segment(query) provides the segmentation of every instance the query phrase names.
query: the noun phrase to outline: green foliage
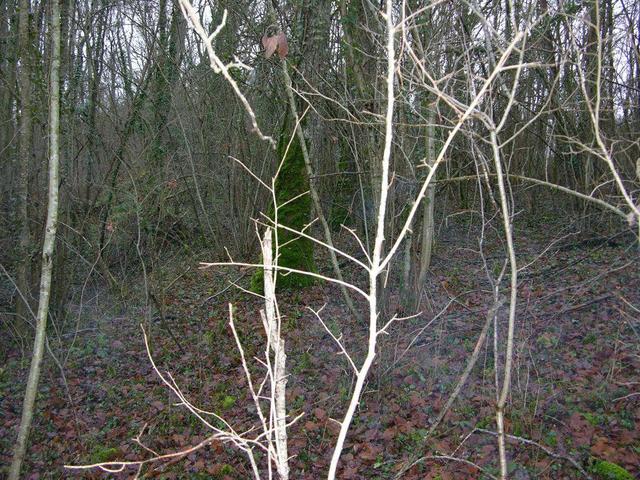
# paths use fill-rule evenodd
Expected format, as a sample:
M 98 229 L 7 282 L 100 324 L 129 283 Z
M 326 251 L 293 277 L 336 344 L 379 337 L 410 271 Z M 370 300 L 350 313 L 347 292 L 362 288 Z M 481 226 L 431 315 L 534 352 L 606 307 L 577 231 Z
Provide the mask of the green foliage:
M 300 356 L 299 360 L 297 364 L 294 368 L 294 373 L 300 373 L 311 368 L 312 364 L 311 360 L 311 356 L 308 351 L 304 351 Z
M 557 431 L 549 430 L 545 435 L 544 439 L 546 444 L 552 447 L 556 447 L 558 443 Z
M 305 398 L 303 395 L 297 395 L 291 403 L 289 408 L 292 411 L 298 410 L 302 408 L 304 404 Z
M 559 342 L 559 338 L 548 332 L 546 332 L 539 336 L 536 341 L 539 347 L 547 349 L 552 348 L 557 346 Z
M 301 317 L 302 319 L 302 312 L 298 311 L 296 312 L 295 312 L 286 319 L 285 326 L 285 330 L 291 332 L 295 331 L 298 327 L 299 324 L 298 321 Z
M 227 410 L 231 408 L 235 405 L 236 401 L 236 397 L 228 395 L 226 395 L 222 400 L 222 405 L 221 405 L 224 410 Z
M 109 447 L 96 446 L 91 454 L 91 463 L 100 463 L 112 461 L 116 459 L 119 454 L 119 450 L 115 448 Z
M 215 345 L 216 335 L 214 331 L 210 330 L 209 330 L 204 333 L 203 338 L 204 341 L 207 346 L 212 347 Z
M 603 415 L 590 413 L 591 412 L 584 412 L 586 413 L 582 413 L 582 415 L 588 423 L 595 427 L 596 427 L 605 423 L 606 419 Z
M 408 453 L 418 451 L 422 449 L 424 445 L 425 440 L 427 436 L 427 429 L 416 429 L 408 432 L 399 434 L 396 438 L 396 442 L 400 450 Z
M 217 480 L 227 478 L 234 473 L 234 468 L 228 464 L 224 464 L 217 467 L 215 471 L 212 473 L 199 472 L 190 474 L 188 478 L 191 480 Z
M 591 472 L 599 476 L 603 480 L 633 480 L 633 476 L 626 470 L 615 463 L 597 459 L 594 459 L 591 468 Z
M 309 186 L 301 146 L 296 136 L 289 147 L 289 137 L 283 134 L 278 145 L 278 158 L 284 158 L 283 164 L 276 181 L 277 220 L 279 224 L 298 231 L 302 231 L 309 221 L 311 210 L 311 200 L 308 194 Z M 313 256 L 313 243 L 309 240 L 279 227 L 277 232 L 278 252 L 278 266 L 310 272 L 316 272 Z M 278 289 L 301 288 L 312 285 L 315 280 L 310 276 L 294 273 L 279 272 L 276 285 Z M 251 290 L 257 293 L 263 293 L 263 286 L 264 272 L 260 268 L 252 277 Z M 276 215 L 272 206 L 269 215 L 272 220 L 276 220 Z

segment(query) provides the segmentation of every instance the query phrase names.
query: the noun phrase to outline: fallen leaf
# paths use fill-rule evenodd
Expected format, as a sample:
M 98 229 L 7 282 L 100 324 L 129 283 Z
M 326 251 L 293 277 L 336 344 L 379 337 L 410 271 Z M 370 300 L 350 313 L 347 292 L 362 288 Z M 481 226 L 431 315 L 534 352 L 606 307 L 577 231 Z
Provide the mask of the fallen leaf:
M 315 408 L 313 411 L 314 414 L 318 420 L 322 421 L 326 419 L 327 418 L 327 414 L 325 410 L 321 408 Z
M 284 32 L 280 32 L 278 36 L 278 49 L 277 47 L 278 54 L 281 59 L 284 59 L 288 53 L 289 49 L 288 47 L 288 43 L 285 35 Z

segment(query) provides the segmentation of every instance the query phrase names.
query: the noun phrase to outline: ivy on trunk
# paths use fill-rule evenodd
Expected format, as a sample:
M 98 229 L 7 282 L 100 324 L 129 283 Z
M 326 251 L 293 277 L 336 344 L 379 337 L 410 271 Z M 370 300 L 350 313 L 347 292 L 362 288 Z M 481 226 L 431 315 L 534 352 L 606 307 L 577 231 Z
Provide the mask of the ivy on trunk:
M 309 180 L 306 173 L 304 159 L 300 143 L 296 135 L 291 136 L 283 133 L 279 141 L 277 149 L 278 159 L 284 158 L 283 163 L 275 183 L 277 208 L 277 218 L 278 224 L 297 231 L 302 231 L 309 222 L 311 211 L 311 199 L 308 194 L 309 186 Z M 312 272 L 316 272 L 313 254 L 313 242 L 284 228 L 277 228 L 278 253 L 277 264 L 281 267 Z M 301 288 L 314 284 L 314 278 L 307 275 L 279 271 L 277 278 L 276 289 Z M 260 269 L 252 276 L 251 290 L 257 293 L 262 293 L 264 271 Z M 271 205 L 269 212 L 269 218 L 275 222 L 275 206 Z M 284 131 L 289 131 L 285 126 Z

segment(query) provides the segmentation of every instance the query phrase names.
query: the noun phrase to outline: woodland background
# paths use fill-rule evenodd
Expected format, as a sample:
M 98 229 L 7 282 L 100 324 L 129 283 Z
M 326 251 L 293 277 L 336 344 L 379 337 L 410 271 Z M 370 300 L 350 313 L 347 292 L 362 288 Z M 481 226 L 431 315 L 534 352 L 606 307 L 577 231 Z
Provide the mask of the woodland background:
M 380 323 L 400 317 L 381 338 L 342 457 L 339 478 L 486 478 L 501 475 L 493 431 L 504 362 L 513 357 L 514 373 L 505 402 L 510 471 L 513 478 L 632 478 L 640 473 L 638 232 L 640 176 L 640 4 L 618 0 L 522 0 L 390 2 L 395 29 L 394 106 L 389 118 L 387 32 L 383 4 L 366 0 L 196 1 L 194 7 L 209 35 L 225 19 L 212 45 L 229 78 L 212 71 L 210 55 L 176 1 L 61 0 L 59 215 L 44 366 L 23 478 L 116 478 L 95 470 L 66 471 L 62 465 L 142 458 L 144 450 L 128 441 L 146 424 L 147 441 L 158 451 L 176 450 L 204 439 L 203 426 L 171 405 L 175 400 L 157 380 L 146 356 L 139 325 L 145 325 L 158 362 L 181 378 L 195 399 L 245 427 L 253 422 L 229 324 L 227 302 L 234 304 L 248 359 L 264 350 L 259 311 L 262 276 L 248 264 L 261 264 L 260 235 L 274 217 L 274 204 L 289 203 L 280 211 L 281 264 L 365 288 L 368 278 L 353 260 L 370 262 L 382 218 L 383 256 L 397 249 L 376 280 Z M 0 329 L 0 459 L 10 461 L 32 343 L 47 203 L 52 1 L 2 0 L 0 4 Z M 291 478 L 322 478 L 337 431 L 332 418 L 341 419 L 353 393 L 355 378 L 333 340 L 340 337 L 358 366 L 367 357 L 367 304 L 348 288 L 293 273 L 277 277 L 283 336 L 287 339 L 290 414 L 307 413 L 290 431 Z M 147 478 L 250 478 L 246 462 L 222 442 L 184 459 L 145 466 Z M 266 39 L 282 32 L 289 46 L 265 57 Z M 443 408 L 476 350 L 473 367 L 454 403 Z M 336 256 L 300 231 L 353 257 Z M 200 262 L 226 262 L 248 265 L 200 268 Z M 387 191 L 386 216 L 380 218 L 382 189 Z M 385 189 L 385 142 L 391 136 Z

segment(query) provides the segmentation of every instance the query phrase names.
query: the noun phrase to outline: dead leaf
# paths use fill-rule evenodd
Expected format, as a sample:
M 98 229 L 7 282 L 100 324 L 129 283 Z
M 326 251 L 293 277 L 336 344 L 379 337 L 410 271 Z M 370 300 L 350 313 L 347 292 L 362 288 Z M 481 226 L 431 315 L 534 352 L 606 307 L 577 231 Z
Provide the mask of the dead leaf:
M 617 450 L 606 438 L 600 437 L 596 437 L 594 445 L 591 446 L 591 453 L 600 458 L 607 459 L 613 459 L 614 456 Z
M 262 38 L 262 44 L 265 50 L 265 56 L 268 60 L 278 47 L 278 36 L 270 36 L 264 35 Z
M 394 438 L 397 434 L 397 428 L 393 427 L 388 427 L 390 428 L 385 429 L 383 433 L 382 434 L 382 438 L 385 440 L 390 440 Z
M 265 58 L 270 58 L 276 50 L 280 58 L 284 59 L 288 53 L 289 49 L 287 40 L 284 32 L 279 32 L 278 34 L 271 36 L 264 35 L 262 38 L 262 44 L 265 50 Z
M 590 444 L 595 430 L 593 426 L 585 420 L 581 414 L 575 411 L 571 416 L 568 422 L 573 434 L 573 438 L 577 445 L 582 446 L 586 446 Z
M 306 431 L 313 431 L 317 429 L 318 429 L 318 424 L 314 422 L 310 421 L 306 421 L 308 422 L 305 422 L 304 427 Z
M 277 47 L 278 54 L 281 59 L 284 59 L 287 55 L 289 50 L 287 41 L 286 36 L 283 31 L 278 36 L 278 49 Z
M 365 446 L 359 454 L 358 456 L 363 460 L 372 462 L 376 460 L 378 456 L 382 451 L 382 447 L 368 443 Z
M 313 411 L 314 414 L 317 419 L 321 421 L 325 420 L 327 418 L 327 414 L 325 410 L 321 408 L 315 408 Z
M 349 480 L 358 478 L 358 468 L 356 467 L 348 467 L 343 471 L 342 478 Z

